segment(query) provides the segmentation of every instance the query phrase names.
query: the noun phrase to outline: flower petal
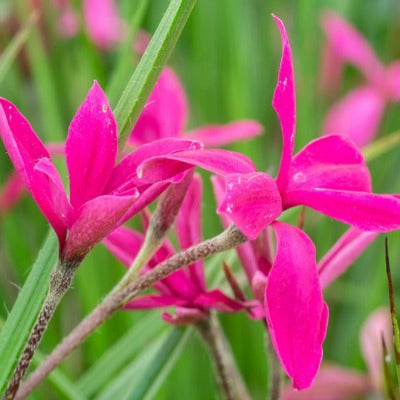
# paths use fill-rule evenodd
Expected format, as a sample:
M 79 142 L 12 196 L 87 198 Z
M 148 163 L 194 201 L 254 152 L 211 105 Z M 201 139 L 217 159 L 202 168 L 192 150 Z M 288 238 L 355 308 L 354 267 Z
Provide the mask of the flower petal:
M 162 317 L 167 323 L 175 325 L 192 325 L 196 324 L 200 320 L 208 318 L 208 314 L 197 308 L 177 307 L 176 310 L 176 314 L 172 315 L 168 313 L 162 313 Z
M 83 204 L 76 212 L 74 216 L 74 222 L 71 227 L 64 251 L 63 258 L 69 260 L 80 260 L 99 242 L 120 225 L 122 219 L 137 197 L 136 195 L 124 196 L 119 196 L 106 195 L 99 196 Z
M 369 86 L 363 86 L 352 91 L 337 103 L 332 106 L 327 115 L 324 124 L 323 130 L 324 134 L 340 134 L 351 139 L 357 146 L 363 146 L 369 143 L 374 137 L 378 131 L 386 103 L 385 97 L 375 87 Z
M 133 144 L 139 144 L 148 143 L 158 139 L 180 136 L 183 132 L 187 121 L 188 107 L 186 96 L 183 88 L 178 78 L 170 68 L 166 67 L 161 74 L 134 128 L 130 137 L 129 142 Z
M 25 118 L 13 104 L 4 99 L 0 99 L 0 134 L 10 158 L 14 165 L 17 172 L 46 218 L 55 230 L 58 236 L 61 248 L 64 242 L 66 234 L 65 218 L 61 214 L 67 214 L 67 209 L 58 209 L 59 204 L 54 204 L 55 198 L 59 199 L 63 196 L 67 203 L 65 192 L 62 188 L 60 179 L 54 167 L 51 163 L 49 154 L 44 145 L 37 136 L 28 122 Z M 48 174 L 35 167 L 40 160 L 51 166 L 52 171 Z M 53 184 L 57 181 L 60 184 Z
M 203 142 L 208 147 L 215 147 L 222 146 L 239 141 L 244 140 L 260 135 L 264 129 L 258 122 L 251 120 L 244 120 L 242 121 L 238 121 L 222 125 L 215 125 L 205 126 L 188 132 L 185 136 Z
M 282 211 L 282 205 L 280 196 L 274 180 L 268 175 L 260 172 L 256 172 L 249 174 L 234 174 L 226 176 L 226 191 L 224 199 L 218 209 L 218 213 L 225 215 L 231 219 L 235 224 L 249 239 L 254 240 L 264 228 L 279 216 Z
M 199 175 L 194 175 L 191 183 L 188 189 L 184 200 L 181 206 L 176 222 L 177 234 L 181 250 L 184 250 L 193 245 L 200 243 L 202 236 L 201 222 L 202 194 L 202 182 Z M 205 263 L 201 260 L 188 266 L 187 268 L 190 278 L 199 291 L 205 291 L 206 287 L 203 268 Z
M 340 190 L 334 190 L 317 188 L 315 189 L 303 189 L 290 191 L 285 196 L 285 206 L 288 207 L 299 205 L 305 205 L 331 217 L 345 223 L 366 231 L 381 232 L 387 232 L 400 229 L 400 199 L 392 195 Z
M 188 302 L 175 296 L 161 295 L 145 295 L 147 296 L 137 297 L 125 304 L 124 309 L 132 310 L 143 309 L 153 309 L 169 307 L 174 306 L 184 306 Z
M 274 93 L 272 105 L 278 116 L 280 121 L 283 141 L 281 162 L 277 180 L 278 189 L 283 190 L 287 182 L 287 176 L 294 148 L 295 136 L 296 100 L 295 95 L 294 76 L 291 52 L 289 40 L 283 23 L 278 17 L 274 16 L 273 17 L 280 31 L 282 44 L 282 55 L 278 77 L 278 81 Z
M 376 232 L 366 232 L 352 227 L 345 232 L 335 244 L 319 262 L 318 265 L 318 269 L 321 287 L 324 289 L 346 271 L 372 242 L 376 238 L 377 234 Z
M 20 177 L 17 173 L 13 172 L 7 179 L 0 190 L 0 213 L 6 212 L 13 208 L 20 198 L 25 191 L 26 187 L 24 183 Z
M 351 63 L 361 69 L 367 78 L 373 80 L 378 78 L 383 68 L 369 44 L 361 34 L 352 26 L 338 15 L 332 11 L 328 11 L 323 14 L 321 21 L 322 27 L 330 45 L 334 50 L 338 58 L 343 61 Z
M 269 274 L 267 284 L 265 296 L 265 310 L 272 341 L 282 364 L 287 373 L 291 377 L 294 387 L 298 389 L 305 389 L 310 386 L 318 371 L 322 356 L 322 343 L 325 337 L 328 315 L 327 305 L 323 301 L 315 259 L 315 248 L 312 242 L 303 232 L 296 228 L 281 222 L 276 222 L 272 225 L 277 239 L 277 251 L 273 266 Z
M 138 167 L 138 175 L 143 183 L 151 183 L 157 181 L 170 179 L 180 174 L 190 167 L 195 166 L 202 168 L 214 173 L 222 176 L 233 173 L 247 173 L 255 171 L 255 167 L 252 161 L 245 156 L 239 153 L 225 150 L 215 149 L 204 149 L 195 151 L 185 151 L 168 154 L 164 156 L 150 158 Z
M 395 61 L 388 66 L 385 71 L 386 89 L 392 101 L 400 101 L 400 61 Z
M 315 140 L 311 142 L 305 147 L 293 158 L 289 173 L 289 180 L 287 192 L 298 189 L 317 188 L 323 188 L 364 191 L 371 191 L 371 180 L 368 168 L 360 151 L 351 143 L 343 137 L 335 135 L 330 135 Z
M 349 400 L 355 398 L 364 398 L 364 396 L 368 394 L 370 387 L 367 376 L 355 371 L 337 366 L 323 366 L 314 381 L 310 388 L 302 391 L 296 391 L 288 387 L 283 390 L 282 396 L 282 400 Z
M 115 120 L 107 99 L 97 82 L 95 81 L 86 98 L 79 108 L 70 124 L 65 148 L 66 159 L 70 180 L 70 194 L 72 207 L 78 207 L 87 201 L 101 195 L 113 170 L 117 153 L 117 128 Z
M 89 35 L 95 44 L 102 49 L 108 49 L 123 38 L 124 34 L 124 22 L 120 17 L 114 0 L 83 0 L 83 9 L 86 26 Z
M 389 311 L 384 308 L 381 308 L 374 311 L 363 325 L 360 336 L 362 352 L 367 363 L 370 377 L 373 387 L 380 392 L 383 388 L 384 384 L 382 380 L 383 375 L 382 366 L 383 353 L 382 344 L 382 336 L 384 337 L 386 345 L 391 349 L 392 343 L 392 326 Z
M 216 310 L 220 312 L 236 312 L 240 311 L 244 309 L 243 303 L 234 300 L 225 295 L 224 293 L 217 289 L 200 294 L 195 300 L 195 304 L 200 307 L 208 309 L 212 309 Z

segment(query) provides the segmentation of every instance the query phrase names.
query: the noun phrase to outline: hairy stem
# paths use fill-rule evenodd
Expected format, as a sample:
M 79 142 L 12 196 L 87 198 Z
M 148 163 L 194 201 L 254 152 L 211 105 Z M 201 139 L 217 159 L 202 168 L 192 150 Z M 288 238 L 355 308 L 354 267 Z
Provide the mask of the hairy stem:
M 279 400 L 280 398 L 282 387 L 282 369 L 278 358 L 272 343 L 270 335 L 267 328 L 265 334 L 266 349 L 269 356 L 269 366 L 268 370 L 269 374 L 269 379 L 268 400 Z
M 231 348 L 223 331 L 215 315 L 211 315 L 208 319 L 200 321 L 197 325 L 197 327 L 209 350 L 214 363 L 220 388 L 223 393 L 226 400 L 249 400 L 251 399 L 234 359 Z
M 49 291 L 43 305 L 36 322 L 31 332 L 25 348 L 14 371 L 13 375 L 9 383 L 3 398 L 5 400 L 12 400 L 16 396 L 20 383 L 26 372 L 30 364 L 35 351 L 39 345 L 43 335 L 60 301 L 70 286 L 79 262 L 59 262 L 51 274 L 50 280 Z
M 30 394 L 35 387 L 73 350 L 82 342 L 99 326 L 109 318 L 130 299 L 136 296 L 142 291 L 152 286 L 157 282 L 182 267 L 209 256 L 235 247 L 247 241 L 247 237 L 239 230 L 235 226 L 231 226 L 223 232 L 215 237 L 200 243 L 174 255 L 144 275 L 140 276 L 136 279 L 126 285 L 119 285 L 111 292 L 107 296 L 73 331 L 64 339 L 38 368 L 31 374 L 18 392 L 17 399 L 23 399 Z

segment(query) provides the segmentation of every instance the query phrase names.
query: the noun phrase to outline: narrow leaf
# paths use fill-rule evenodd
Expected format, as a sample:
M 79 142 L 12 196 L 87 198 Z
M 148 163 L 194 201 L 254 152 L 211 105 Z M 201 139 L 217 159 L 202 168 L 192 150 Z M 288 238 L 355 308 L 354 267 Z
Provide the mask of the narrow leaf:
M 4 391 L 7 383 L 22 352 L 27 339 L 38 315 L 45 297 L 47 293 L 50 274 L 57 261 L 58 255 L 58 242 L 55 234 L 51 229 L 43 246 L 19 295 L 5 323 L 0 335 L 0 358 L 1 362 L 0 375 L 0 394 Z
M 382 351 L 383 357 L 382 361 L 383 369 L 383 373 L 385 392 L 385 400 L 397 400 L 394 381 L 393 376 L 391 370 L 391 358 L 386 345 L 385 340 L 382 334 L 382 345 L 383 353 Z
M 114 111 L 119 130 L 119 148 L 123 148 L 139 115 L 165 64 L 180 35 L 185 24 L 194 6 L 196 0 L 171 0 L 170 4 L 165 13 L 147 48 L 133 74 Z
M 29 18 L 28 21 L 13 38 L 8 45 L 0 57 L 0 83 L 3 80 L 7 72 L 11 66 L 28 37 L 30 33 L 32 28 L 36 23 L 38 19 L 38 12 L 33 12 Z
M 391 150 L 396 146 L 400 144 L 400 132 L 394 132 L 393 134 L 387 135 L 380 139 L 373 142 L 364 148 L 362 152 L 367 162 L 369 162 Z

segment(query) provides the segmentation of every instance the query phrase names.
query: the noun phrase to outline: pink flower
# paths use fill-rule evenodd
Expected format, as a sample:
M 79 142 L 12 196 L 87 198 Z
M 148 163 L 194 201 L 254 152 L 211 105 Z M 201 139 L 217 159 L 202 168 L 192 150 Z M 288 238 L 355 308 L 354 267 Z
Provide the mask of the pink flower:
M 323 85 L 332 88 L 337 87 L 341 74 L 342 64 L 346 62 L 351 63 L 362 72 L 367 82 L 349 93 L 342 99 L 332 106 L 325 120 L 323 132 L 327 134 L 332 133 L 338 133 L 350 138 L 359 146 L 363 146 L 373 139 L 379 127 L 383 113 L 388 103 L 400 100 L 400 61 L 395 62 L 386 67 L 382 64 L 369 44 L 356 29 L 345 21 L 338 15 L 330 11 L 323 14 L 321 25 L 327 38 L 327 43 L 324 53 L 324 60 L 322 74 Z
M 382 393 L 383 389 L 382 375 L 383 377 L 382 364 L 383 354 L 382 350 L 381 337 L 383 335 L 388 346 L 390 346 L 392 336 L 390 315 L 386 309 L 378 309 L 370 315 L 362 328 L 360 337 L 361 341 L 362 352 L 368 367 L 368 373 L 364 374 L 342 367 L 328 364 L 322 367 L 313 384 L 309 389 L 301 392 L 296 392 L 292 389 L 288 387 L 283 391 L 282 400 L 349 400 L 355 398 L 366 398 L 373 393 L 377 394 Z
M 236 141 L 250 138 L 261 134 L 262 130 L 262 126 L 258 123 L 252 120 L 244 120 L 222 125 L 212 125 L 199 128 L 185 134 L 184 133 L 188 117 L 188 103 L 184 89 L 178 78 L 170 67 L 166 67 L 161 74 L 157 83 L 144 109 L 133 130 L 129 140 L 131 144 L 136 145 L 150 142 L 157 139 L 172 137 L 183 137 L 201 141 L 207 146 L 222 146 Z
M 150 294 L 135 299 L 127 303 L 125 309 L 144 309 L 176 307 L 176 314 L 172 315 L 166 312 L 161 315 L 170 324 L 192 324 L 203 318 L 207 317 L 209 310 L 213 309 L 223 312 L 236 312 L 244 309 L 248 310 L 251 316 L 260 317 L 263 313 L 258 301 L 246 301 L 242 299 L 231 299 L 218 289 L 207 290 L 204 275 L 204 261 L 200 260 L 186 268 L 175 272 L 155 285 L 158 294 Z M 177 218 L 176 227 L 179 244 L 182 250 L 201 242 L 201 202 L 202 184 L 199 176 L 194 176 L 186 195 Z M 143 240 L 142 235 L 128 228 L 120 227 L 110 234 L 103 242 L 106 246 L 125 266 L 129 267 L 142 244 Z M 150 261 L 143 272 L 151 269 L 174 254 L 174 249 L 169 241 L 165 240 L 163 244 Z
M 49 152 L 34 132 L 28 122 L 12 103 L 4 99 L 0 99 L 0 134 L 6 149 L 20 177 L 43 213 L 58 235 L 60 246 L 60 254 L 63 259 L 81 260 L 91 248 L 117 227 L 152 201 L 173 181 L 182 178 L 174 177 L 169 181 L 157 181 L 153 185 L 143 184 L 138 180 L 136 170 L 138 165 L 148 157 L 181 150 L 192 150 L 201 148 L 201 143 L 187 140 L 167 139 L 143 146 L 127 156 L 115 166 L 117 155 L 117 126 L 106 97 L 99 85 L 95 82 L 70 124 L 65 151 L 70 183 L 70 200 L 64 190 L 61 179 L 50 158 Z

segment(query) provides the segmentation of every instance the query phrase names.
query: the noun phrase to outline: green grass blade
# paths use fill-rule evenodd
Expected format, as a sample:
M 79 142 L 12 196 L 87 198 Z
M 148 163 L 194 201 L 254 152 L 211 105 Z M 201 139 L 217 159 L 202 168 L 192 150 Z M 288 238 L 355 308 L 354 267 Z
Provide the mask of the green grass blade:
M 5 323 L 0 335 L 0 358 L 1 362 L 0 375 L 0 393 L 3 392 L 16 364 L 37 317 L 45 297 L 47 293 L 50 274 L 58 259 L 58 242 L 55 234 L 52 229 L 48 235 L 41 250 L 21 291 Z
M 142 318 L 97 361 L 78 381 L 76 384 L 80 391 L 87 396 L 91 396 L 99 391 L 119 373 L 131 360 L 135 359 L 140 350 L 146 348 L 147 344 L 162 331 L 166 324 L 161 318 L 158 312 L 146 314 L 143 318 Z
M 369 162 L 380 156 L 393 149 L 400 144 L 400 132 L 395 132 L 385 136 L 384 137 L 373 142 L 364 148 L 362 152 L 367 162 Z
M 26 41 L 30 33 L 32 28 L 36 23 L 38 19 L 38 13 L 34 12 L 30 17 L 26 25 L 20 29 L 20 30 L 14 37 L 3 52 L 0 57 L 0 82 L 2 82 L 6 74 L 22 47 Z
M 171 1 L 162 19 L 138 65 L 133 74 L 114 111 L 119 130 L 119 148 L 123 148 L 134 125 L 171 52 L 174 47 L 193 8 L 196 0 L 171 0 Z

